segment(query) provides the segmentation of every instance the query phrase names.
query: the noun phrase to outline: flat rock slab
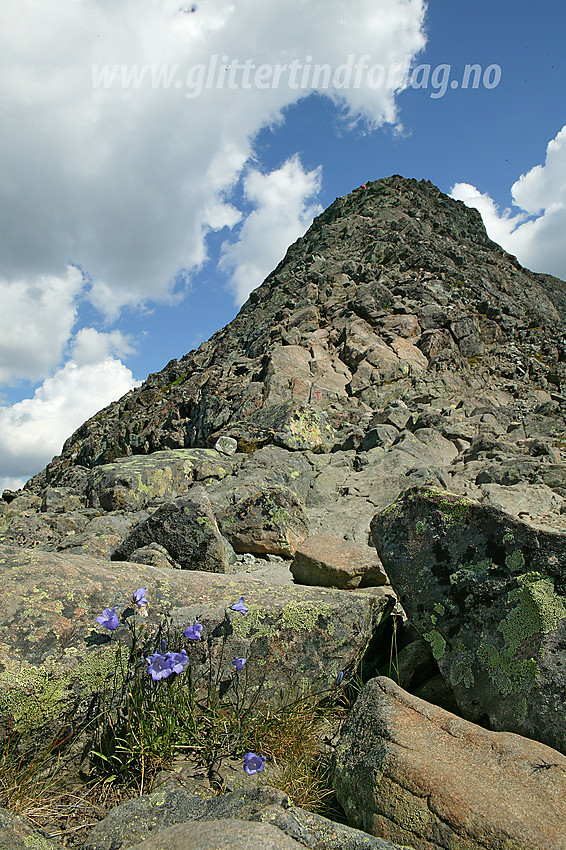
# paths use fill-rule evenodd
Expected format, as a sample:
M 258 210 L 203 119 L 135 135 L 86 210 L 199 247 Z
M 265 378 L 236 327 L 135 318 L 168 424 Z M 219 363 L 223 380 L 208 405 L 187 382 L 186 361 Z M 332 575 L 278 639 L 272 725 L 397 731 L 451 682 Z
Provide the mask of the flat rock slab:
M 371 521 L 373 540 L 401 604 L 415 628 L 428 641 L 444 678 L 450 685 L 462 713 L 468 719 L 498 729 L 528 736 L 566 753 L 566 724 L 563 717 L 566 700 L 566 535 L 533 527 L 491 506 L 428 488 L 414 488 L 401 495 L 397 501 Z
M 547 746 L 511 733 L 489 731 L 407 693 L 387 677 L 379 677 L 368 682 L 362 690 L 347 720 L 334 757 L 333 782 L 339 800 L 353 825 L 386 839 L 408 844 L 419 850 L 566 850 L 566 757 Z
M 269 824 L 252 822 L 248 824 L 234 818 L 216 821 L 200 821 L 181 824 L 166 829 L 139 844 L 134 845 L 133 850 L 206 850 L 256 850 L 260 847 L 264 850 L 300 850 L 304 845 L 287 836 L 275 827 Z
M 388 579 L 374 549 L 326 534 L 309 536 L 297 549 L 291 568 L 294 579 L 301 584 L 353 589 L 357 587 L 377 586 L 386 584 Z
M 283 690 L 290 695 L 302 687 L 325 688 L 333 685 L 338 671 L 352 669 L 395 601 L 380 588 L 346 594 L 337 590 L 286 585 L 272 586 L 263 581 L 196 571 L 171 570 L 127 562 L 108 562 L 79 555 L 63 556 L 38 550 L 18 550 L 0 546 L 1 591 L 0 606 L 0 716 L 13 715 L 19 725 L 57 718 L 106 686 L 115 671 L 118 647 L 131 633 L 123 623 L 112 634 L 93 619 L 105 608 L 117 606 L 120 616 L 128 607 L 134 590 L 146 586 L 150 614 L 144 622 L 157 626 L 167 614 L 172 628 L 181 633 L 198 618 L 204 627 L 201 641 L 184 640 L 196 677 L 207 668 L 205 653 L 207 638 L 211 637 L 228 612 L 232 628 L 221 660 L 229 677 L 233 657 L 246 657 L 249 686 L 262 683 L 262 697 Z M 249 610 L 245 615 L 229 609 L 242 595 Z

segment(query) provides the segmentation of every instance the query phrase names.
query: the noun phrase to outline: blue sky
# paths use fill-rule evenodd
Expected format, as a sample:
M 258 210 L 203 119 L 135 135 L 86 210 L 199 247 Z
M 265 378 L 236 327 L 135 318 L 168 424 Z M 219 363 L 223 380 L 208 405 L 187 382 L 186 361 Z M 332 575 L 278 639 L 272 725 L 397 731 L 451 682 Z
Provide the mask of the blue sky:
M 524 3 L 513 0 L 429 0 L 269 0 L 197 0 L 191 4 L 170 0 L 2 0 L 0 20 L 0 487 L 16 487 L 46 464 L 81 421 L 230 322 L 245 299 L 322 209 L 366 180 L 394 174 L 427 179 L 480 210 L 491 236 L 530 268 L 566 277 L 566 117 L 564 108 L 566 7 L 555 0 Z M 466 65 L 480 65 L 479 87 L 461 88 Z M 220 81 L 217 65 L 249 62 L 247 81 L 242 67 Z M 331 67 L 327 88 L 321 71 L 316 85 L 312 70 L 317 63 Z M 295 76 L 283 69 L 276 87 L 273 69 L 296 61 Z M 350 61 L 353 69 L 347 82 L 337 69 Z M 151 66 L 166 76 L 151 83 Z M 380 65 L 388 84 L 377 86 Z

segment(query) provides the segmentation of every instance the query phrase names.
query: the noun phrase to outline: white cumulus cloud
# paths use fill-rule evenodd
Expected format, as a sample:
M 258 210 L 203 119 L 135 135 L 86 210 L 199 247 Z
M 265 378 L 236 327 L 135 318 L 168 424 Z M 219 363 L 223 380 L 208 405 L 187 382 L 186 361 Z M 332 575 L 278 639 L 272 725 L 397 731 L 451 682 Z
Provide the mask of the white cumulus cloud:
M 342 101 L 352 116 L 363 116 L 377 125 L 396 119 L 395 95 L 404 85 L 401 75 L 406 60 L 424 47 L 424 0 L 354 0 L 346 7 L 341 0 L 277 0 L 259 4 L 256 0 L 200 0 L 194 13 L 185 13 L 177 0 L 125 0 L 111 4 L 102 0 L 49 0 L 4 0 L 0 9 L 0 100 L 6 120 L 0 142 L 0 208 L 8 210 L 0 221 L 0 275 L 11 282 L 43 275 L 62 276 L 69 261 L 80 265 L 93 280 L 91 299 L 112 317 L 124 305 L 168 297 L 179 268 L 192 269 L 204 261 L 206 229 L 234 221 L 233 210 L 222 211 L 223 193 L 234 185 L 252 151 L 253 140 L 261 128 L 281 117 L 283 109 L 314 90 Z M 198 69 L 249 61 L 251 76 L 248 84 L 240 74 L 219 82 L 218 72 L 193 98 Z M 382 64 L 392 86 L 373 87 L 380 74 L 368 78 L 368 68 Z M 268 83 L 254 75 L 260 65 L 273 69 Z M 343 68 L 351 57 L 359 63 L 359 70 Z M 312 71 L 317 64 L 330 67 L 315 78 Z M 282 69 L 276 85 L 275 65 Z M 294 61 L 297 73 L 289 76 Z
M 304 170 L 297 156 L 290 159 L 279 168 L 267 174 L 252 169 L 244 178 L 244 195 L 256 208 L 245 219 L 237 243 L 224 243 L 221 267 L 231 273 L 230 282 L 239 306 L 246 300 L 250 292 L 258 286 L 284 255 L 289 245 L 305 232 L 315 215 L 322 211 L 322 207 L 313 201 L 320 188 L 321 172 L 319 168 L 309 172 Z
M 134 380 L 131 371 L 118 360 L 106 356 L 101 362 L 83 365 L 70 361 L 52 377 L 45 380 L 35 392 L 33 398 L 23 400 L 10 407 L 0 407 L 0 491 L 6 487 L 11 488 L 20 484 L 48 463 L 54 455 L 59 453 L 66 438 L 84 421 L 100 409 L 123 395 L 139 383 Z
M 0 278 L 0 385 L 23 379 L 39 380 L 45 377 L 61 359 L 76 318 L 77 300 L 83 286 L 82 275 L 78 269 L 69 266 L 61 276 L 45 275 L 22 277 L 10 280 Z
M 71 353 L 72 360 L 79 366 L 98 363 L 111 355 L 117 355 L 121 357 L 131 354 L 134 350 L 128 337 L 116 330 L 106 333 L 100 332 L 91 327 L 84 328 L 78 331 L 73 341 Z
M 563 236 L 566 231 L 566 125 L 548 145 L 544 164 L 538 164 L 520 177 L 510 188 L 515 212 L 508 209 L 501 211 L 488 194 L 483 194 L 471 184 L 459 183 L 452 188 L 451 195 L 480 211 L 490 237 L 516 256 L 523 265 L 535 271 L 552 274 L 566 280 L 566 241 Z

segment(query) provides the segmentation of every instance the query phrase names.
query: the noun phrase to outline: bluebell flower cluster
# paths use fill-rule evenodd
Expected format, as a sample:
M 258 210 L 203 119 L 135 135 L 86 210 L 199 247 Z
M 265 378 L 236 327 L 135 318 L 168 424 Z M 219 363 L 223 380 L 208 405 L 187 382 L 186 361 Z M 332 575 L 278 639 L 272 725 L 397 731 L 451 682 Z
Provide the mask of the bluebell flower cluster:
M 183 649 L 179 652 L 156 652 L 152 655 L 146 658 L 148 664 L 147 670 L 154 682 L 164 679 L 174 673 L 178 674 L 183 672 L 189 661 L 186 651 Z
M 147 671 L 154 683 L 167 678 L 174 674 L 182 674 L 190 661 L 185 649 L 175 652 L 166 650 L 166 641 L 162 639 L 160 643 L 160 651 L 146 657 Z M 95 617 L 95 621 L 110 631 L 118 630 L 119 618 L 115 608 L 105 608 L 100 615 Z M 244 769 L 247 774 L 252 775 L 261 772 L 264 768 L 266 758 L 249 751 L 244 758 Z M 147 610 L 142 607 L 148 605 L 146 594 L 147 588 L 141 587 L 135 591 L 130 600 L 131 605 L 140 613 L 146 614 Z M 184 636 L 189 640 L 202 640 L 203 625 L 196 618 L 194 623 L 185 629 Z M 237 602 L 231 605 L 229 609 L 245 615 L 249 611 L 242 596 Z M 246 663 L 246 659 L 242 657 L 236 657 L 232 662 L 236 674 L 242 671 Z

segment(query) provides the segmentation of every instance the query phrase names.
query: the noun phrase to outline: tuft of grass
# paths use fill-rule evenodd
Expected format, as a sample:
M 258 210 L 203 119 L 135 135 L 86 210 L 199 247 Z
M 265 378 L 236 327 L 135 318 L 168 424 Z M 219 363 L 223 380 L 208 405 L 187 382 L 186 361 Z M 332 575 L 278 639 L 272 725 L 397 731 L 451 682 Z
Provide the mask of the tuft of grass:
M 245 741 L 250 750 L 266 755 L 268 760 L 279 767 L 281 771 L 278 787 L 288 795 L 296 805 L 311 811 L 323 810 L 327 798 L 333 793 L 329 781 L 330 741 L 337 733 L 345 718 L 347 702 L 344 697 L 307 693 L 276 709 L 268 707 L 256 714 L 245 732 Z
M 29 815 L 44 805 L 45 799 L 52 795 L 58 781 L 59 767 L 69 742 L 69 730 L 64 729 L 38 747 L 38 741 L 28 733 L 15 730 L 13 717 L 8 723 L 0 743 L 0 806 L 18 814 Z

